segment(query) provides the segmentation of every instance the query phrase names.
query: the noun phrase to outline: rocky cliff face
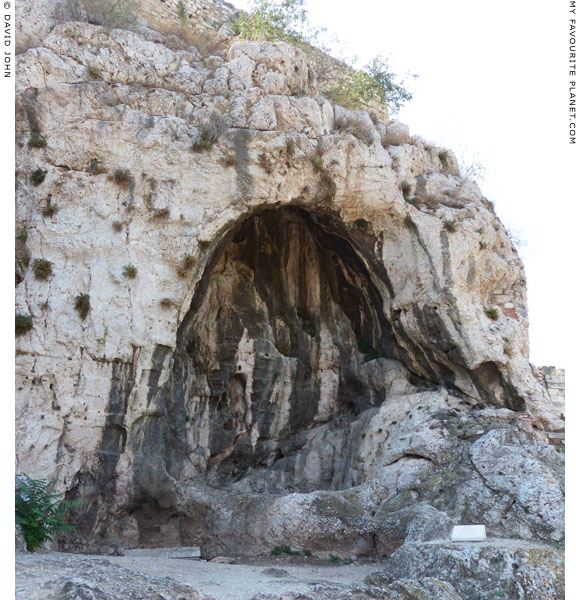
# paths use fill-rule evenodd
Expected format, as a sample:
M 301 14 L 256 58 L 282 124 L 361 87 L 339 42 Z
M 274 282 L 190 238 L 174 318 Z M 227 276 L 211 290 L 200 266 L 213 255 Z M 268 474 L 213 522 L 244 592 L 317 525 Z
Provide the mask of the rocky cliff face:
M 401 543 L 446 537 L 453 522 L 482 522 L 494 535 L 555 543 L 563 538 L 563 454 L 545 435 L 563 427 L 528 362 L 525 280 L 522 265 L 492 207 L 474 184 L 461 178 L 452 153 L 411 138 L 402 123 L 379 122 L 316 97 L 316 82 L 301 51 L 281 43 L 236 43 L 225 57 L 171 49 L 150 30 L 140 34 L 77 23 L 58 25 L 40 45 L 19 57 L 17 102 L 17 313 L 33 316 L 32 329 L 17 339 L 17 431 L 18 471 L 61 479 L 69 496 L 87 500 L 77 517 L 81 539 L 114 539 L 134 546 L 201 542 L 205 556 L 226 552 L 269 552 L 274 545 L 286 543 L 320 552 L 390 555 Z

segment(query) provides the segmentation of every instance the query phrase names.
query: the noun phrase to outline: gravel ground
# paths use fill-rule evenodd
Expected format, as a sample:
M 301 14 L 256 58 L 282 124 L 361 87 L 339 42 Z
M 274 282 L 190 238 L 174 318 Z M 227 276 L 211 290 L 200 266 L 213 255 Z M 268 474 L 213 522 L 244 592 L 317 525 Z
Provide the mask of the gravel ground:
M 82 598 L 116 598 L 123 600 L 130 598 L 168 598 L 201 600 L 199 594 L 221 600 L 249 600 L 258 594 L 309 593 L 319 586 L 341 587 L 361 584 L 366 576 L 376 571 L 380 565 L 373 563 L 334 564 L 314 559 L 277 558 L 248 561 L 244 564 L 228 564 L 208 562 L 198 559 L 180 559 L 161 557 L 95 556 L 54 553 L 37 554 L 17 553 L 16 558 L 16 598 L 24 600 L 64 600 Z

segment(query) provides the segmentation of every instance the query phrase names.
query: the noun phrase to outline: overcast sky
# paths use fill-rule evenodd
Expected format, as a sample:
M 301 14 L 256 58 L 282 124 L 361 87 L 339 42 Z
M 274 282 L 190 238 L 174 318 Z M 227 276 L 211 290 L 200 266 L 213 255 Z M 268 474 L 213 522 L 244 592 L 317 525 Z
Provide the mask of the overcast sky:
M 480 186 L 485 196 L 494 202 L 501 221 L 524 241 L 519 251 L 526 268 L 530 325 L 531 360 L 535 364 L 565 367 L 572 359 L 572 335 L 567 335 L 572 306 L 572 272 L 580 271 L 564 248 L 565 239 L 573 239 L 580 193 L 572 187 L 572 173 L 580 171 L 578 146 L 568 145 L 568 92 L 567 59 L 568 1 L 540 2 L 517 0 L 489 0 L 484 3 L 466 0 L 417 0 L 337 2 L 333 0 L 306 0 L 311 22 L 336 34 L 348 53 L 358 56 L 361 66 L 378 54 L 387 55 L 395 72 L 419 75 L 408 83 L 415 97 L 396 117 L 410 126 L 411 133 L 452 149 L 461 161 L 480 161 L 485 167 L 485 176 Z M 238 0 L 233 3 L 240 8 L 248 7 L 248 1 Z

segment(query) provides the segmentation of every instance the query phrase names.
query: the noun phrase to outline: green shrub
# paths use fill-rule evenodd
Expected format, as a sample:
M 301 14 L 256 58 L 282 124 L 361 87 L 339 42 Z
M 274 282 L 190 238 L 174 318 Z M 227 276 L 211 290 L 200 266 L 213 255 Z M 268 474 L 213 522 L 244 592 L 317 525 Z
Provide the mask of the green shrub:
M 42 281 L 47 280 L 52 274 L 52 262 L 45 259 L 34 259 L 32 267 L 35 278 Z
M 46 139 L 41 136 L 37 134 L 32 134 L 28 142 L 28 147 L 33 148 L 45 148 L 46 146 Z
M 447 231 L 452 233 L 457 231 L 456 223 L 452 220 L 445 220 L 444 223 L 444 227 Z
M 330 561 L 334 563 L 338 563 L 342 561 L 342 559 L 338 556 L 331 553 L 332 554 L 329 554 Z
M 38 186 L 44 182 L 47 171 L 39 168 L 37 169 L 31 173 L 30 178 L 30 182 L 31 182 L 33 186 Z
M 15 332 L 16 336 L 20 336 L 25 334 L 32 329 L 33 323 L 32 316 L 18 313 L 15 317 Z
M 499 316 L 499 312 L 496 308 L 488 307 L 483 309 L 486 316 L 490 319 L 495 321 L 498 320 Z
M 130 264 L 124 266 L 123 271 L 123 276 L 128 279 L 133 279 L 136 277 L 137 273 L 137 269 L 134 265 Z
M 50 491 L 51 485 L 44 480 L 34 480 L 25 475 L 17 475 L 15 489 L 15 520 L 22 533 L 28 550 L 33 551 L 40 547 L 44 542 L 52 539 L 53 533 L 65 530 L 73 530 L 74 526 L 65 523 L 64 519 L 71 508 L 82 503 L 81 501 L 68 501 L 63 499 L 61 494 Z
M 323 94 L 330 100 L 345 107 L 357 110 L 365 109 L 369 107 L 386 107 L 394 114 L 400 110 L 404 103 L 412 99 L 412 95 L 404 86 L 402 81 L 398 83 L 395 80 L 396 75 L 390 71 L 387 58 L 382 56 L 377 56 L 360 70 L 345 65 L 338 69 L 323 89 Z
M 254 0 L 250 12 L 242 12 L 240 16 L 233 24 L 233 31 L 241 40 L 260 41 L 283 41 L 297 46 L 306 53 L 321 85 L 323 94 L 332 101 L 351 109 L 386 108 L 395 113 L 413 96 L 405 89 L 403 81 L 397 82 L 394 74 L 390 71 L 387 59 L 381 56 L 375 58 L 362 69 L 356 69 L 329 56 L 329 49 L 320 45 L 319 38 L 325 29 L 315 28 L 309 22 L 304 0 Z
M 75 309 L 78 313 L 81 319 L 81 320 L 85 320 L 91 308 L 90 303 L 90 296 L 87 294 L 79 294 L 75 299 Z
M 41 209 L 41 213 L 43 217 L 49 218 L 55 215 L 58 211 L 59 210 L 57 205 L 51 203 L 49 199 L 47 199 Z
M 180 21 L 184 26 L 187 22 L 188 17 L 186 7 L 183 1 L 184 0 L 179 0 L 177 8 L 179 22 Z

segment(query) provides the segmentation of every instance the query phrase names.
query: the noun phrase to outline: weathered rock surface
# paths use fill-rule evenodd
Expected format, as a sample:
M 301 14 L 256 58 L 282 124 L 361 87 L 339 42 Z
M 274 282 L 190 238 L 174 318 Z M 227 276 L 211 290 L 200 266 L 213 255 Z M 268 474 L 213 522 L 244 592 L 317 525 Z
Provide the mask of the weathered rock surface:
M 63 548 L 201 544 L 204 557 L 241 553 L 262 554 L 283 543 L 321 555 L 390 555 L 401 545 L 446 538 L 453 523 L 483 523 L 492 535 L 556 543 L 563 539 L 563 450 L 550 445 L 546 432 L 564 429 L 528 362 L 525 280 L 522 265 L 501 223 L 475 184 L 460 178 L 453 154 L 409 137 L 402 123 L 375 124 L 368 114 L 349 111 L 314 96 L 316 84 L 303 53 L 283 44 L 237 43 L 224 58 L 170 48 L 149 35 L 66 22 L 19 58 L 17 92 L 17 231 L 22 232 L 17 260 L 16 312 L 33 316 L 33 330 L 18 338 L 16 437 L 19 472 L 60 479 L 69 497 L 87 501 L 77 513 L 77 537 L 60 540 Z M 52 275 L 39 280 L 31 266 L 38 257 L 52 262 Z M 441 598 L 453 597 L 453 590 L 441 582 Z M 83 319 L 78 297 L 89 306 Z
M 369 584 L 383 586 L 402 578 L 433 577 L 452 582 L 455 589 L 463 600 L 483 598 L 507 598 L 515 600 L 551 600 L 564 598 L 564 557 L 562 551 L 548 546 L 518 544 L 506 545 L 505 540 L 493 540 L 486 543 L 406 544 L 395 552 L 385 564 L 382 575 L 376 574 L 366 578 Z

